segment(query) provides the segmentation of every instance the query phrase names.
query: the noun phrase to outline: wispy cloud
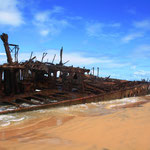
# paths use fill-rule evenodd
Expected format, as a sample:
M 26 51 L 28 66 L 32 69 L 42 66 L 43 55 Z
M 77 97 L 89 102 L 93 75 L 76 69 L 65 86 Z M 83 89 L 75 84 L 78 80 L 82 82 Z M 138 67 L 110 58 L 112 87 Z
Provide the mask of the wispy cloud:
M 134 56 L 140 58 L 149 58 L 150 56 L 150 45 L 141 45 L 136 48 L 135 49 L 133 53 Z
M 98 37 L 96 38 L 103 37 L 105 38 L 108 37 L 106 38 L 110 37 L 114 37 L 118 36 L 118 33 L 114 33 L 112 28 L 116 29 L 117 28 L 121 26 L 121 24 L 119 23 L 113 23 L 107 24 L 99 22 L 95 22 L 97 23 L 90 22 L 89 24 L 89 21 L 86 25 L 86 32 L 89 37 Z M 111 29 L 111 33 L 110 31 L 108 34 L 107 29 Z
M 144 36 L 144 33 L 142 32 L 138 32 L 140 33 L 131 33 L 123 37 L 121 40 L 123 43 L 129 43 L 131 41 Z
M 124 43 L 129 43 L 129 42 L 138 38 L 146 36 L 147 31 L 150 30 L 150 20 L 144 20 L 140 21 L 134 21 L 132 24 L 132 30 L 133 32 L 128 34 L 121 38 L 121 41 Z
M 101 76 L 106 76 L 111 75 L 111 77 L 114 77 L 125 78 L 125 74 L 124 76 L 119 75 L 116 70 L 119 69 L 125 69 L 130 67 L 131 65 L 130 63 L 120 62 L 117 58 L 117 60 L 110 57 L 102 57 L 104 56 L 95 57 L 87 56 L 86 53 L 80 52 L 69 52 L 69 53 L 64 52 L 63 55 L 63 62 L 70 60 L 66 65 L 68 66 L 81 67 L 85 67 L 89 69 L 91 69 L 91 67 L 95 67 L 95 68 L 99 66 L 101 71 Z M 54 63 L 55 64 L 59 63 L 60 59 L 59 54 L 60 56 L 60 52 L 59 50 L 51 49 L 49 50 L 43 51 L 48 53 L 44 59 L 44 63 L 45 62 L 48 60 L 50 62 L 52 62 L 54 55 L 55 53 L 56 55 L 56 57 Z M 22 61 L 29 60 L 30 56 L 31 53 L 20 53 L 19 56 L 19 61 Z M 33 53 L 33 56 L 36 56 L 37 60 L 41 61 L 42 57 L 42 52 L 37 52 L 37 51 Z M 6 56 L 2 55 L 3 56 L 0 56 L 1 61 L 0 63 L 3 63 L 7 61 Z M 95 69 L 95 73 L 96 75 L 96 71 Z
M 35 15 L 35 21 L 42 23 L 48 21 L 49 19 L 49 15 L 51 14 L 50 11 L 43 11 L 45 12 L 40 12 Z
M 132 24 L 137 28 L 145 29 L 147 29 L 145 30 L 150 29 L 150 20 L 144 20 L 140 21 L 137 21 Z
M 84 19 L 80 16 L 68 16 L 67 18 L 70 20 L 81 20 Z
M 0 56 L 6 56 L 6 54 L 4 53 L 0 53 Z
M 86 30 L 86 31 L 88 35 L 89 36 L 94 37 L 98 37 L 99 35 L 99 33 L 100 35 L 104 26 L 104 24 L 100 23 L 91 23 L 93 24 L 87 23 Z
M 135 78 L 140 79 L 149 79 L 150 75 L 150 71 L 140 70 L 136 71 L 133 73 L 133 74 Z
M 108 26 L 113 27 L 120 27 L 121 25 L 121 23 L 111 23 L 113 24 L 108 24 Z
M 0 64 L 5 63 L 7 62 L 7 58 L 5 53 L 0 53 Z
M 19 10 L 18 5 L 19 4 L 18 0 L 0 0 L 0 24 L 5 25 L 18 26 L 22 24 L 23 23 L 24 23 L 21 11 Z
M 49 33 L 50 32 L 49 29 L 42 29 L 38 32 L 43 36 L 47 36 Z
M 118 60 L 113 59 L 109 57 L 92 57 L 88 56 L 88 58 L 84 53 L 80 52 L 72 52 L 68 53 L 64 52 L 63 55 L 63 62 L 70 60 L 68 64 L 67 62 L 67 65 L 71 65 L 75 66 L 84 67 L 82 66 L 88 67 L 92 65 L 93 66 L 100 65 L 105 67 L 106 68 L 121 68 L 126 67 L 131 65 L 128 63 L 124 63 L 118 62 Z M 59 63 L 60 60 L 59 59 L 60 51 L 58 50 L 48 50 L 44 52 L 46 52 L 48 53 L 46 57 L 45 56 L 45 60 L 46 62 L 48 58 L 51 63 L 52 60 L 55 53 L 56 55 L 55 62 L 53 63 Z M 21 53 L 19 57 L 20 59 L 18 60 L 22 61 L 27 60 L 30 58 L 30 53 Z M 41 60 L 42 54 L 42 52 L 35 52 L 34 55 L 38 57 L 36 58 L 39 60 Z
M 112 63 L 112 60 L 109 59 L 105 57 L 98 58 L 92 57 L 87 57 L 82 53 L 78 52 L 78 53 L 73 52 L 67 53 L 64 52 L 63 55 L 63 62 L 65 62 L 69 60 L 70 60 L 68 64 L 71 65 L 79 66 L 90 65 L 98 63 Z M 60 51 L 58 50 L 48 50 L 46 51 L 47 55 L 45 59 L 45 60 L 49 59 L 49 61 L 52 61 L 54 54 L 56 54 L 55 63 L 59 63 L 60 60 L 59 59 Z M 20 57 L 20 61 L 23 61 L 29 59 L 30 55 L 30 53 L 22 54 L 24 53 L 21 53 L 19 59 Z M 35 52 L 34 55 L 38 58 L 36 59 L 41 60 L 42 52 Z
M 139 71 L 134 72 L 134 75 L 140 75 L 144 76 L 148 74 L 150 75 L 150 71 L 139 70 Z
M 57 35 L 65 28 L 71 25 L 69 24 L 68 20 L 64 19 L 62 19 L 58 18 L 54 15 L 63 13 L 64 8 L 57 6 L 56 6 L 51 10 L 40 12 L 39 12 L 35 14 L 33 23 L 38 29 L 40 34 L 43 36 L 51 35 L 52 36 Z
M 128 9 L 127 12 L 133 15 L 135 15 L 137 13 L 135 9 Z
M 60 6 L 54 6 L 52 10 L 51 9 L 51 13 L 63 13 L 64 12 L 64 8 Z

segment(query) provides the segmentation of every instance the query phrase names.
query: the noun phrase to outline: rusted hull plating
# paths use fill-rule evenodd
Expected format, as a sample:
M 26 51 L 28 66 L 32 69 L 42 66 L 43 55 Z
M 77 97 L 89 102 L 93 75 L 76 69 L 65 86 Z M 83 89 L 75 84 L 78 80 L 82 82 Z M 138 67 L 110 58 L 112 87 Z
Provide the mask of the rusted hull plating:
M 79 98 L 73 99 L 64 100 L 56 102 L 52 102 L 47 104 L 42 104 L 34 106 L 26 107 L 21 107 L 11 110 L 9 110 L 1 111 L 0 114 L 6 114 L 11 113 L 22 112 L 34 110 L 43 109 L 54 107 L 67 106 L 81 104 L 93 102 L 105 101 L 127 97 L 140 96 L 149 94 L 150 92 L 148 89 L 149 89 L 150 85 L 146 84 L 144 84 L 137 87 L 138 86 L 129 89 L 112 92 L 108 92 L 110 93 L 104 94 L 92 95 Z M 145 101 L 144 102 L 145 104 Z

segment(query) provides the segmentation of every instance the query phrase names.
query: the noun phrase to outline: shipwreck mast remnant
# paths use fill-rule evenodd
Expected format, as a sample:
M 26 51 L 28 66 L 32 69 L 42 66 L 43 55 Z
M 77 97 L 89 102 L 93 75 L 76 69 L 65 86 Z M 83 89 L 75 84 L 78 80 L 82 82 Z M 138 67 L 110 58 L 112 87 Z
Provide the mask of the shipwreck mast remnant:
M 62 60 L 63 50 L 63 46 L 60 51 L 60 63 L 58 64 L 63 65 Z
M 7 61 L 11 66 L 13 62 L 12 63 L 12 59 L 9 47 L 8 40 L 8 35 L 4 33 L 0 36 L 2 41 L 3 41 L 6 53 L 7 57 Z

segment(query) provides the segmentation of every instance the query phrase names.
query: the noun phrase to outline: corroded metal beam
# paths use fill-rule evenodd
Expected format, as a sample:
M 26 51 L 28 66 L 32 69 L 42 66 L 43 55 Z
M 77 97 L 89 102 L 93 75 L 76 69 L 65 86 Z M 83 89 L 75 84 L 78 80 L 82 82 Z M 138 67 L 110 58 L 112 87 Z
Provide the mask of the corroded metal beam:
M 10 64 L 14 63 L 12 61 L 12 59 L 9 47 L 8 40 L 8 35 L 4 33 L 0 36 L 2 41 L 3 41 L 6 53 L 7 57 L 7 62 Z

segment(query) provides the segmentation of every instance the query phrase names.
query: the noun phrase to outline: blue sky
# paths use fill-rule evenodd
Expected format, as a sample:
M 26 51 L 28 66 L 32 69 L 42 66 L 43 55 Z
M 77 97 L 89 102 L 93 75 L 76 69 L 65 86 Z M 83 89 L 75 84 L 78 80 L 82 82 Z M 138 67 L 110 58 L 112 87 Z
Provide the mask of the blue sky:
M 150 65 L 149 61 L 150 55 L 150 8 L 150 0 L 0 0 L 0 35 L 4 32 L 9 35 L 9 43 L 19 44 L 20 48 L 19 59 L 21 62 L 29 58 L 32 50 L 40 61 L 43 52 L 47 52 L 48 54 L 45 59 L 46 62 L 47 58 L 51 62 L 55 53 L 57 55 L 55 63 L 59 63 L 59 51 L 62 45 L 64 48 L 64 62 L 68 60 L 71 61 L 67 64 L 81 67 L 85 67 L 90 69 L 94 66 L 100 68 L 100 76 L 105 77 L 111 75 L 111 77 L 132 80 L 140 80 L 144 78 L 146 79 L 150 77 Z M 0 40 L 0 63 L 6 62 L 6 57 L 4 53 L 3 43 Z

